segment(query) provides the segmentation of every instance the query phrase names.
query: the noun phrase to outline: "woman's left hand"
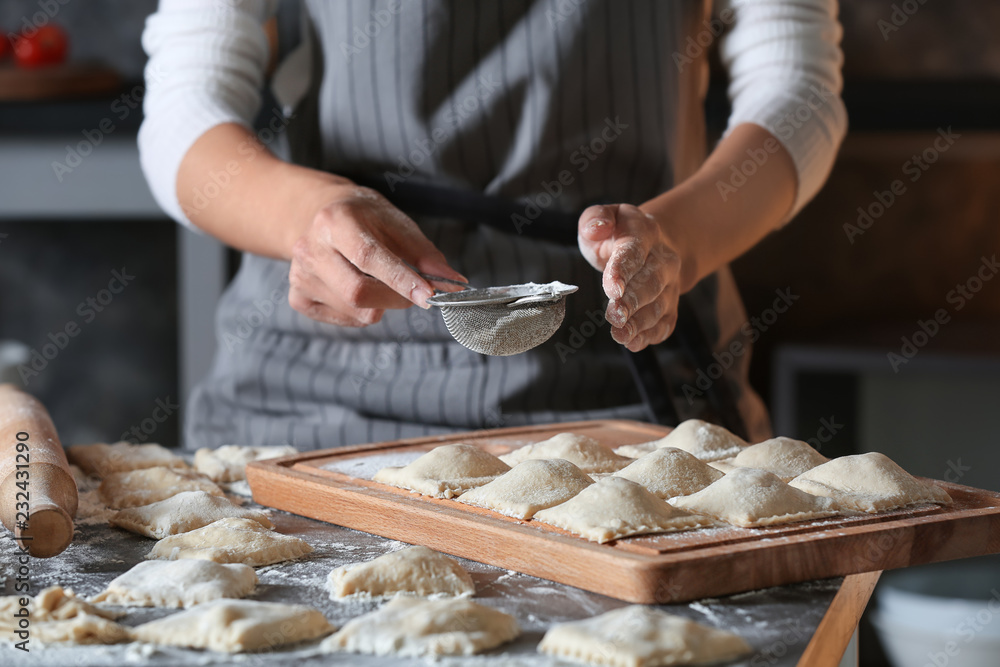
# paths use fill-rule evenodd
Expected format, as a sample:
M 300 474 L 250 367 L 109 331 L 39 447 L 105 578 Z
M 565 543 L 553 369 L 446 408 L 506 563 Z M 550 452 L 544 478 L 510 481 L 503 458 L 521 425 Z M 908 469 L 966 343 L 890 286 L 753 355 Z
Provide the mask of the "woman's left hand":
M 609 299 L 606 316 L 612 327 L 611 331 L 613 339 L 635 352 L 663 341 L 674 331 L 681 285 L 682 258 L 677 241 L 670 238 L 660 221 L 635 206 L 620 204 L 589 207 L 583 212 L 578 223 L 578 241 L 581 251 L 588 262 L 603 273 L 603 288 Z

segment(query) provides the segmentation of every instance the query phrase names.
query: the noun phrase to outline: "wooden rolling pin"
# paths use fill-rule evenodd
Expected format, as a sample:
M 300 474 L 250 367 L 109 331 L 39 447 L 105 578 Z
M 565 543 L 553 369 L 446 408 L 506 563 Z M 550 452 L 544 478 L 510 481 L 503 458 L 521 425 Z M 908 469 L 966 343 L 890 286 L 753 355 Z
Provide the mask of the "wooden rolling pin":
M 78 501 L 77 486 L 69 469 L 68 462 L 49 414 L 39 401 L 10 384 L 0 384 L 0 519 L 5 527 L 13 532 L 15 538 L 31 556 L 45 558 L 59 554 L 71 543 L 74 530 L 73 518 L 77 512 Z

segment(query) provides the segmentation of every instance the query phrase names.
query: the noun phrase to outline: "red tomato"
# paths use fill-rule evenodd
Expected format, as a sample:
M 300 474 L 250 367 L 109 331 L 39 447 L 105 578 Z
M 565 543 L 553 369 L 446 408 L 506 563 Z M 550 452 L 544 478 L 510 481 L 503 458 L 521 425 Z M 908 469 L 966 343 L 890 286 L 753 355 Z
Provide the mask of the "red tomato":
M 2 60 L 6 57 L 8 49 L 8 42 L 6 37 L 0 35 L 0 60 Z
M 49 65 L 59 64 L 65 61 L 68 48 L 68 39 L 66 33 L 60 28 L 51 24 L 47 24 L 27 34 L 23 32 L 15 41 L 13 47 L 15 59 L 19 66 L 25 68 L 34 68 Z

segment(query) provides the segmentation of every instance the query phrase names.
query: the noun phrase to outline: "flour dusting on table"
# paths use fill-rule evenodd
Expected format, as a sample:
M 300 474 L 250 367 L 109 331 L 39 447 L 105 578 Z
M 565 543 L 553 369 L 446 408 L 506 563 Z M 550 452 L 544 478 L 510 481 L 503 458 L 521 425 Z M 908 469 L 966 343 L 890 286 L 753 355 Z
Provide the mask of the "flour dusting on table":
M 407 465 L 421 456 L 426 452 L 409 450 L 404 451 L 346 458 L 324 465 L 322 469 L 340 473 L 359 479 L 371 480 L 378 471 L 386 467 L 401 467 Z
M 343 564 L 363 562 L 402 548 L 407 544 L 274 510 L 271 516 L 279 532 L 299 536 L 316 549 L 306 557 L 257 569 L 260 582 L 250 599 L 305 604 L 320 610 L 337 627 L 380 606 L 378 600 L 330 601 L 325 584 L 331 570 Z M 624 602 L 553 582 L 472 561 L 457 559 L 470 573 L 477 587 L 475 601 L 516 616 L 525 633 L 518 640 L 484 656 L 442 659 L 440 665 L 496 667 L 544 667 L 553 663 L 534 649 L 544 632 L 555 623 L 586 618 L 624 606 Z M 794 666 L 837 590 L 838 580 L 800 584 L 692 603 L 663 606 L 667 611 L 737 632 L 759 649 L 770 667 Z M 160 667 L 224 665 L 318 667 L 345 665 L 364 667 L 427 667 L 425 661 L 347 654 L 318 654 L 316 641 L 254 654 L 232 655 L 139 643 L 108 646 L 33 645 L 30 655 L 0 641 L 0 665 L 7 667 L 105 667 L 109 665 L 138 665 Z M 156 541 L 108 526 L 102 513 L 110 511 L 84 492 L 74 541 L 65 552 L 51 559 L 31 559 L 31 594 L 55 584 L 71 588 L 84 598 L 97 594 L 114 578 L 143 560 Z M 413 451 L 355 459 L 346 474 L 368 477 L 385 465 L 405 465 L 421 454 Z M 0 534 L 0 566 L 6 585 L 3 594 L 13 594 L 14 575 L 10 564 L 15 562 L 17 547 L 7 534 Z M 126 614 L 120 621 L 129 628 L 173 613 L 177 610 L 150 608 L 115 608 Z M 765 652 L 791 630 L 804 639 L 780 658 Z M 749 667 L 758 662 L 731 663 L 726 667 Z

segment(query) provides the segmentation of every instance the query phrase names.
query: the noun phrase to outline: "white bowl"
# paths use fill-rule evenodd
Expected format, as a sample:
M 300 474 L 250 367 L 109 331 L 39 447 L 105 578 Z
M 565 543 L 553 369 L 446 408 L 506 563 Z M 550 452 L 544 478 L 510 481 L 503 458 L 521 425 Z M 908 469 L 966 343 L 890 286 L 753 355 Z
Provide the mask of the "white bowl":
M 872 615 L 872 621 L 893 664 L 898 667 L 1000 667 L 1000 557 L 990 556 L 919 567 L 884 573 L 877 590 L 877 610 Z
M 960 635 L 970 630 L 977 635 L 987 635 L 1000 638 L 1000 559 L 991 556 L 911 568 L 884 573 L 877 590 L 878 607 L 883 619 L 906 627 L 939 633 Z M 1000 667 L 1000 656 L 995 663 Z
M 891 662 L 896 667 L 997 667 L 1000 663 L 1000 637 L 983 634 L 955 634 L 942 630 L 934 631 L 908 626 L 891 619 L 878 611 L 872 614 L 872 622 Z M 1000 625 L 1000 614 L 995 621 Z
M 975 600 L 939 597 L 919 594 L 886 586 L 879 589 L 878 600 L 878 612 L 883 619 L 897 625 L 915 630 L 945 635 L 959 635 L 971 633 L 1000 639 L 1000 596 L 991 600 Z M 995 663 L 1000 667 L 1000 655 Z

